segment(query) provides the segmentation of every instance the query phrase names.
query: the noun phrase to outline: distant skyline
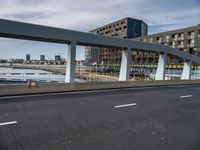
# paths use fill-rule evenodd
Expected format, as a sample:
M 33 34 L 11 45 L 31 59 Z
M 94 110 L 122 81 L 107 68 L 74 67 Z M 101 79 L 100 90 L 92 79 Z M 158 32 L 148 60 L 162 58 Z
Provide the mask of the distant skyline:
M 110 1 L 104 0 L 98 1 L 100 0 L 61 0 L 57 1 L 53 0 L 1 0 L 0 3 L 1 7 L 0 12 L 0 18 L 13 20 L 50 26 L 58 27 L 86 32 L 98 27 L 123 18 L 128 17 L 144 20 L 149 26 L 149 34 L 167 31 L 191 26 L 195 26 L 200 23 L 200 0 L 194 0 L 154 0 L 149 1 L 145 0 L 116 0 Z M 46 55 L 46 58 L 53 58 L 57 54 L 62 55 L 62 57 L 66 57 L 67 51 L 67 45 L 59 44 L 54 44 L 39 42 L 6 39 L 0 38 L 0 59 L 5 58 L 25 58 L 25 54 L 31 54 L 33 59 L 38 58 L 42 54 Z M 84 59 L 84 47 L 77 47 L 77 59 Z

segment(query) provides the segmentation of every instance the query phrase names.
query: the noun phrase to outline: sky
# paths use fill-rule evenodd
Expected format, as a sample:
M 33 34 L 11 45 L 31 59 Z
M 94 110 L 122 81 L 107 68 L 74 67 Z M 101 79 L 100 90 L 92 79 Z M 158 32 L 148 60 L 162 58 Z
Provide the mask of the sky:
M 112 1 L 104 0 L 0 0 L 0 18 L 5 19 L 26 22 L 36 24 L 51 26 L 86 32 L 98 27 L 123 18 L 130 17 L 145 21 L 149 27 L 149 34 L 157 33 L 191 26 L 195 26 L 200 23 L 200 0 L 110 0 Z M 25 59 L 25 54 L 31 54 L 31 59 L 39 59 L 40 54 L 43 54 L 50 59 L 54 57 L 54 55 L 60 55 L 64 58 L 66 58 L 68 46 L 61 44 L 57 44 L 19 40 L 8 39 L 0 38 L 0 59 L 21 58 Z M 77 59 L 84 59 L 84 47 L 77 47 Z

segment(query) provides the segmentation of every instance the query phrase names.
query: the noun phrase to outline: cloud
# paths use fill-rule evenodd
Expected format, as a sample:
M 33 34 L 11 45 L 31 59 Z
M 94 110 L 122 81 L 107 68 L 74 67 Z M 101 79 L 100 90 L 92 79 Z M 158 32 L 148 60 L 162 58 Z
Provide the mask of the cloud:
M 178 24 L 182 26 L 185 25 L 194 25 L 198 23 L 198 19 L 200 19 L 200 2 L 197 0 L 192 0 L 188 1 L 184 0 L 153 0 L 149 1 L 143 0 L 116 0 L 112 1 L 102 0 L 101 1 L 97 0 L 57 0 L 59 1 L 51 0 L 9 0 L 9 2 L 6 0 L 1 0 L 0 3 L 1 7 L 0 12 L 0 17 L 2 18 L 15 20 L 28 22 L 59 27 L 66 28 L 83 31 L 88 31 L 99 26 L 103 25 L 108 23 L 128 16 L 131 17 L 144 20 L 147 24 L 152 25 L 159 25 L 164 27 L 168 24 L 174 24 L 176 28 Z
M 149 30 L 151 34 L 190 26 L 194 26 L 200 23 L 200 4 L 199 0 L 148 0 L 114 0 L 110 1 L 106 0 L 8 0 L 0 0 L 0 18 L 26 22 L 50 26 L 58 27 L 87 32 L 102 25 L 115 21 L 122 18 L 129 17 L 144 20 L 149 26 Z M 3 43 L 7 45 L 9 44 L 9 41 L 0 39 L 1 43 L 0 48 Z M 15 42 L 10 41 L 11 44 L 10 49 L 15 49 Z M 42 48 L 46 49 L 47 47 L 40 45 L 42 50 Z M 22 49 L 24 47 L 19 47 Z

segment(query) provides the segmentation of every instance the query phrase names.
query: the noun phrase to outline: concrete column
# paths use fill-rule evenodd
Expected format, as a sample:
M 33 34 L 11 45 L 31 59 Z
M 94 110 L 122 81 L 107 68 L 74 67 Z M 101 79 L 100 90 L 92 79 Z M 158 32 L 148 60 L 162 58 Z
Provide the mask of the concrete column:
M 191 78 L 191 72 L 192 66 L 192 62 L 193 61 L 187 60 L 184 62 L 184 66 L 181 78 L 181 80 L 190 80 Z
M 68 47 L 67 60 L 66 72 L 65 79 L 65 83 L 74 83 L 75 81 L 75 66 L 76 50 L 76 44 L 75 42 L 71 42 Z
M 122 53 L 122 58 L 120 70 L 119 81 L 128 81 L 129 79 L 130 62 L 131 58 L 131 48 L 126 48 L 128 49 L 124 49 Z
M 155 78 L 155 80 L 165 80 L 165 69 L 167 61 L 167 54 L 166 53 L 162 53 L 159 55 L 159 59 L 156 73 Z

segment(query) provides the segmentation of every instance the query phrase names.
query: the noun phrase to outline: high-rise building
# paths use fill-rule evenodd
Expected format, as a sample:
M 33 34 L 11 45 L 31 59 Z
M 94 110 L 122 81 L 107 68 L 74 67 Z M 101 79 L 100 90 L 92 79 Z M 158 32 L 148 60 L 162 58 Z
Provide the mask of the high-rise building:
M 145 36 L 133 39 L 134 40 L 140 41 L 143 42 L 156 43 L 166 45 L 180 50 L 183 51 L 199 56 L 200 56 L 200 25 L 198 25 L 196 26 L 191 27 L 175 30 L 169 31 L 161 33 Z M 137 52 L 140 53 L 133 58 L 135 58 L 134 62 L 149 63 L 157 63 L 158 61 L 158 54 L 153 53 L 149 52 Z M 171 64 L 178 64 L 182 63 L 182 60 L 175 58 L 171 58 L 169 55 L 168 58 L 168 63 Z
M 55 61 L 61 61 L 61 56 L 59 55 L 55 55 Z
M 127 18 L 129 17 L 122 19 L 117 21 L 98 28 L 90 31 L 90 33 L 96 34 L 104 36 L 108 36 L 122 38 L 129 39 L 144 36 L 146 36 L 148 32 L 148 27 L 146 23 L 144 21 L 131 18 Z M 106 48 L 102 48 L 86 47 L 85 52 L 85 59 L 86 63 L 90 63 L 91 61 L 95 59 L 96 61 L 101 63 L 102 62 L 106 64 L 118 64 L 121 62 L 122 52 L 121 50 L 117 49 Z
M 40 55 L 40 61 L 45 61 L 45 55 Z
M 26 54 L 26 61 L 30 61 L 31 59 L 31 55 L 30 54 Z

